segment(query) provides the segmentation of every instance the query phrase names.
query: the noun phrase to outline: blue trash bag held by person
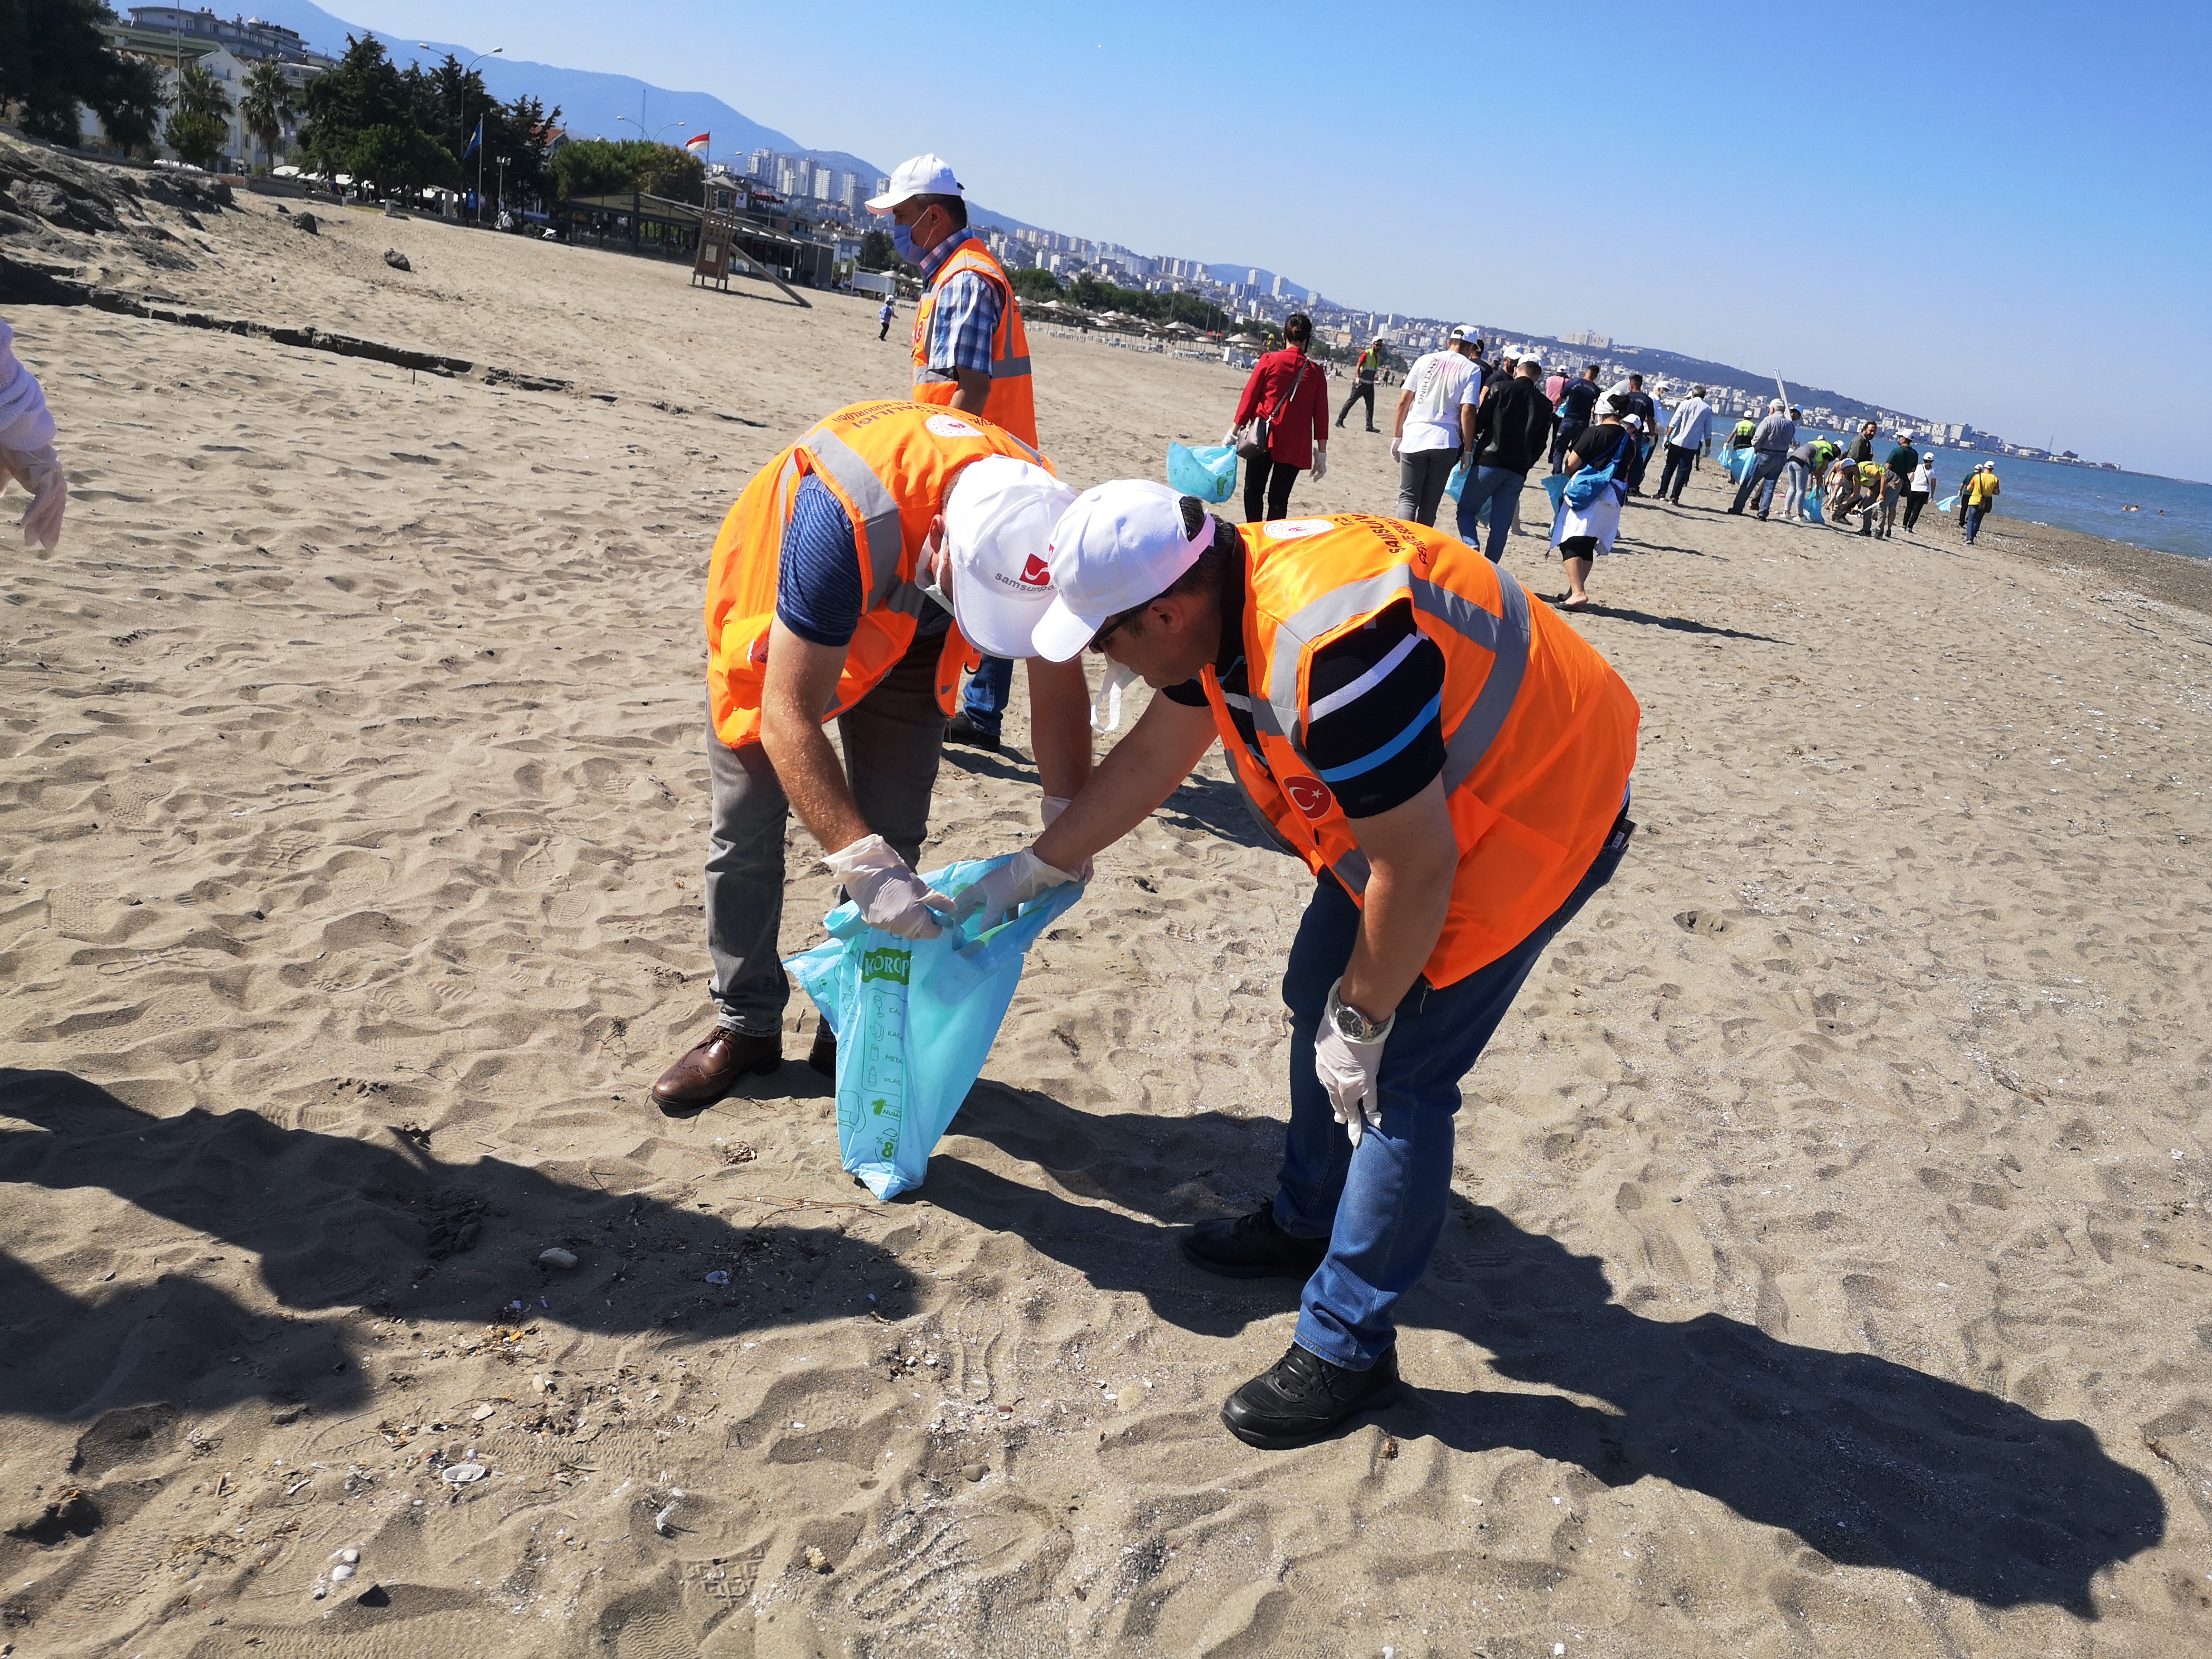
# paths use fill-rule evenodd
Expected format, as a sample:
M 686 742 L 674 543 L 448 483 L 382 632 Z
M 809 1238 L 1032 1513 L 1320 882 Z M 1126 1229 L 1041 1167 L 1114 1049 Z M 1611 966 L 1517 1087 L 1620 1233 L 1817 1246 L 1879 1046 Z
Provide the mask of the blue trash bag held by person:
M 1555 514 L 1560 510 L 1568 479 L 1565 473 L 1554 473 L 1546 477 L 1542 482 Z
M 1178 442 L 1170 442 L 1167 453 L 1167 482 L 1178 492 L 1212 504 L 1227 501 L 1235 489 L 1237 476 L 1237 457 L 1233 447 L 1218 446 L 1191 448 Z
M 889 1199 L 921 1184 L 931 1153 L 981 1071 L 1016 987 L 1028 947 L 1082 895 L 1080 883 L 1051 888 L 1009 921 L 976 936 L 974 921 L 950 926 L 935 939 L 913 941 L 866 925 L 849 902 L 824 918 L 831 939 L 784 963 L 837 1039 L 837 1122 L 842 1167 L 860 1178 L 878 1199 Z M 934 890 L 953 894 L 1008 860 L 959 862 L 921 877 Z
M 1470 474 L 1470 459 L 1464 453 L 1449 477 L 1443 489 L 1444 495 L 1456 503 L 1461 499 L 1465 484 Z
M 1821 491 L 1818 484 L 1809 486 L 1803 499 L 1802 510 L 1813 524 L 1825 524 L 1825 517 L 1821 504 Z

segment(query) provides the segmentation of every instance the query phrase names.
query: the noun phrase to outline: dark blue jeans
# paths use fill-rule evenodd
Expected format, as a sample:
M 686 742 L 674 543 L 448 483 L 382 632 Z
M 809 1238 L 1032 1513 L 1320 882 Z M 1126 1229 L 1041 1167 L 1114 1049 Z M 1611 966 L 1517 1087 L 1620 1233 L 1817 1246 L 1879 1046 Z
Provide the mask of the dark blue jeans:
M 1571 895 L 1547 921 L 1506 956 L 1440 991 L 1420 978 L 1399 1006 L 1379 1075 L 1382 1120 L 1353 1151 L 1314 1071 L 1314 1048 L 1329 988 L 1344 972 L 1356 937 L 1361 911 L 1331 877 L 1321 878 L 1291 951 L 1282 990 L 1292 1017 L 1289 1121 L 1273 1218 L 1291 1235 L 1329 1240 L 1329 1253 L 1304 1288 L 1296 1343 L 1332 1364 L 1364 1370 L 1395 1344 L 1394 1305 L 1425 1273 L 1445 1220 L 1461 1079 L 1471 1071 L 1548 942 L 1613 875 L 1626 850 L 1627 835 L 1616 832 Z
M 974 727 L 994 738 L 1000 735 L 1004 713 L 1010 696 L 1012 661 L 988 656 L 982 658 L 978 671 L 969 678 L 963 693 L 961 709 Z
M 1966 544 L 1970 545 L 1973 544 L 1987 512 L 1986 507 L 1970 505 L 1966 509 L 1964 526 L 1964 538 Z
M 1486 556 L 1493 563 L 1500 562 L 1526 476 L 1506 468 L 1478 465 L 1465 482 L 1457 506 L 1456 523 L 1459 538 L 1469 548 L 1480 546 L 1479 515 L 1485 501 L 1489 503 L 1490 526 Z

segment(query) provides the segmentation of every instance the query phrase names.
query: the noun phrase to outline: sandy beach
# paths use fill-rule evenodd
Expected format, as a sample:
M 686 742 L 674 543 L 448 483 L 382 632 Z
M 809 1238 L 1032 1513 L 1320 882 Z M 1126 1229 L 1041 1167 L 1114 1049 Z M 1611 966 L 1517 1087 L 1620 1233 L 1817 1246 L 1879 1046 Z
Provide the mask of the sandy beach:
M 687 1122 L 662 1118 L 646 1091 L 709 1018 L 699 884 L 708 814 L 700 599 L 714 528 L 751 472 L 823 411 L 905 387 L 907 309 L 882 345 L 869 300 L 691 289 L 684 267 L 338 209 L 309 237 L 262 198 L 213 213 L 131 197 L 110 225 L 23 194 L 0 253 L 167 310 L 354 337 L 469 364 L 447 375 L 84 306 L 7 309 L 55 410 L 73 495 L 59 550 L 9 549 L 0 675 L 0 1652 L 27 1656 L 2198 1656 L 2212 1649 L 2212 568 L 1995 518 L 1972 550 L 1931 512 L 1917 542 L 1723 518 L 1725 473 L 1708 462 L 1679 508 L 1635 505 L 1577 622 L 1642 700 L 1636 843 L 1620 876 L 1548 953 L 1464 1091 L 1451 1222 L 1404 1319 L 1402 1400 L 1302 1451 L 1254 1452 L 1220 1427 L 1219 1401 L 1288 1343 L 1296 1287 L 1208 1279 L 1181 1264 L 1175 1230 L 1273 1191 L 1288 1046 L 1277 983 L 1310 878 L 1253 832 L 1216 751 L 1036 949 L 989 1065 L 915 1194 L 878 1205 L 839 1170 L 831 1091 L 803 1062 L 813 1018 L 795 1000 L 782 1071 Z M 1040 332 L 1033 343 L 1042 444 L 1072 481 L 1159 475 L 1168 441 L 1215 441 L 1241 374 Z M 1024 845 L 1036 804 L 1019 693 L 1002 755 L 948 750 L 925 865 Z M 1346 430 L 1292 510 L 1389 509 L 1396 490 L 1386 438 Z M 785 946 L 814 944 L 833 884 L 794 823 Z M 1505 561 L 1535 595 L 1562 590 L 1533 484 Z

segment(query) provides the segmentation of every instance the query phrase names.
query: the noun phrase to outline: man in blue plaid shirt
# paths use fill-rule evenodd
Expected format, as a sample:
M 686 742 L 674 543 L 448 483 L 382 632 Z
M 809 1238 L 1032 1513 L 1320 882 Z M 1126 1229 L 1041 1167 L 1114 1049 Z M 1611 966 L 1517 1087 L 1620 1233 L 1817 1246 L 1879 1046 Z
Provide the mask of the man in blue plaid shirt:
M 989 270 L 977 269 L 972 258 L 949 272 L 944 268 L 964 250 L 981 248 L 969 231 L 965 198 L 951 167 L 932 154 L 901 164 L 884 194 L 868 202 L 869 210 L 890 215 L 893 237 L 901 257 L 918 267 L 927 296 L 917 310 L 915 365 L 916 386 L 953 384 L 948 406 L 993 420 L 1027 443 L 1036 444 L 1033 419 L 1019 422 L 988 407 L 994 380 L 994 345 L 1008 306 L 1017 305 L 1002 270 L 985 256 Z M 964 690 L 962 708 L 948 726 L 946 741 L 994 751 L 1000 748 L 1004 712 L 1010 692 L 1012 662 L 986 656 Z

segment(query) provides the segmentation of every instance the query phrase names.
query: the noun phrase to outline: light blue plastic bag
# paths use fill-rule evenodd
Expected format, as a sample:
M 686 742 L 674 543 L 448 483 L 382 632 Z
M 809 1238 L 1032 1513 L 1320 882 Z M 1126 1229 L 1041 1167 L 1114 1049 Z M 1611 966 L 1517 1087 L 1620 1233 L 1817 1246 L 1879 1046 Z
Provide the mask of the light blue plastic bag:
M 1446 481 L 1443 490 L 1444 495 L 1455 502 L 1461 499 L 1464 486 L 1470 471 L 1469 458 L 1464 454 L 1456 465 Z
M 1237 475 L 1237 456 L 1234 448 L 1224 445 L 1193 449 L 1177 442 L 1170 442 L 1167 453 L 1167 481 L 1175 490 L 1212 504 L 1227 501 L 1235 489 Z
M 1048 890 L 1013 919 L 975 937 L 972 922 L 949 927 L 936 939 L 912 941 L 866 925 L 849 902 L 824 918 L 831 939 L 783 964 L 812 999 L 823 1021 L 837 1038 L 837 1121 L 842 1165 L 884 1200 L 921 1184 L 929 1156 L 980 1074 L 1018 983 L 1027 949 L 1083 893 L 1080 884 L 1066 884 Z M 1008 860 L 958 862 L 921 878 L 938 891 L 954 893 Z
M 1562 472 L 1547 475 L 1543 481 L 1543 484 L 1555 514 L 1561 509 L 1563 496 L 1568 480 L 1566 475 Z
M 1958 493 L 1954 492 L 1936 503 L 1936 510 L 1940 515 L 1949 515 L 1955 510 L 1959 498 Z

